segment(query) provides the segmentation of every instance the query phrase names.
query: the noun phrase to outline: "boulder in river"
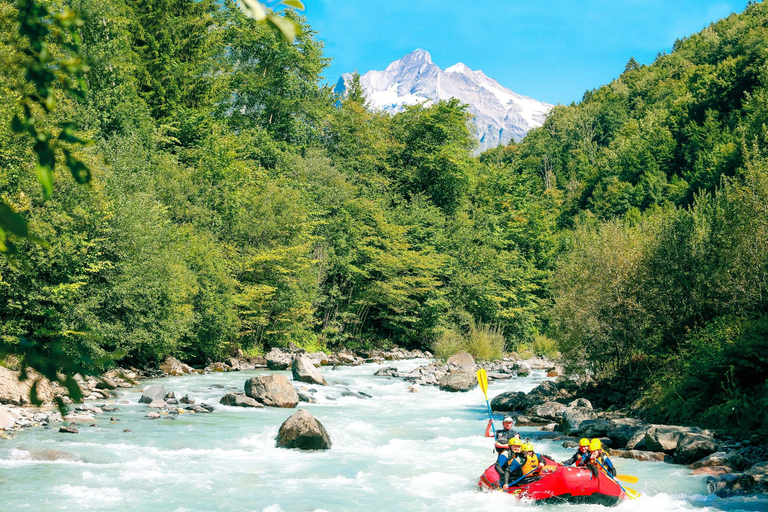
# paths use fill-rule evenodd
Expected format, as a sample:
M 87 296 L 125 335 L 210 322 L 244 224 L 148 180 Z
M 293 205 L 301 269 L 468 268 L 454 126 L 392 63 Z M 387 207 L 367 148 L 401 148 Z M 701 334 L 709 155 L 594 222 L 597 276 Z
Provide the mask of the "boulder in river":
M 610 430 L 612 425 L 609 420 L 595 419 L 587 419 L 589 420 L 584 420 L 579 424 L 578 431 L 575 433 L 576 437 L 583 437 L 592 438 L 605 437 Z
M 447 364 L 451 364 L 457 367 L 462 368 L 473 370 L 477 367 L 474 359 L 472 355 L 466 352 L 460 352 L 448 358 Z
M 611 439 L 613 446 L 620 447 L 626 447 L 628 442 L 639 430 L 644 427 L 649 427 L 640 420 L 632 418 L 619 418 L 617 419 L 611 420 L 609 429 L 605 434 Z
M 77 428 L 65 426 L 62 426 L 59 428 L 59 432 L 62 433 L 78 434 L 79 432 Z
M 262 408 L 264 407 L 264 405 L 252 398 L 247 396 L 242 393 L 230 393 L 221 398 L 220 404 L 230 406 Z
M 455 371 L 446 375 L 439 380 L 438 385 L 441 390 L 453 392 L 465 392 L 475 388 L 478 384 L 477 378 L 473 370 L 466 370 Z
M 274 407 L 293 408 L 298 404 L 299 400 L 297 393 L 285 375 L 269 374 L 271 375 L 260 375 L 247 380 L 244 386 L 245 394 L 267 406 Z
M 292 374 L 294 380 L 313 384 L 325 385 L 327 384 L 321 373 L 314 365 L 311 359 L 303 354 L 298 354 L 295 358 L 292 365 Z
M 686 433 L 680 440 L 677 445 L 674 455 L 676 462 L 680 464 L 690 464 L 699 460 L 717 451 L 719 446 L 715 439 L 708 435 L 696 433 Z
M 740 471 L 746 466 L 746 462 L 743 456 L 738 452 L 724 452 L 720 451 L 711 454 L 689 465 L 689 469 L 697 469 L 707 467 L 725 466 L 735 471 Z
M 291 365 L 293 358 L 293 354 L 282 352 L 279 348 L 275 347 L 270 350 L 265 356 L 268 368 L 271 370 L 285 370 Z
M 139 403 L 145 403 L 149 404 L 156 400 L 163 400 L 167 393 L 164 385 L 160 384 L 156 384 L 145 389 L 142 393 Z
M 491 409 L 494 411 L 506 412 L 511 411 L 523 411 L 528 407 L 529 403 L 526 393 L 511 391 L 509 392 L 502 393 L 494 397 L 491 401 Z
M 282 423 L 276 439 L 278 447 L 289 448 L 293 448 L 305 450 L 322 450 L 331 448 L 331 441 L 327 432 L 321 423 L 312 414 L 305 410 L 300 409 Z

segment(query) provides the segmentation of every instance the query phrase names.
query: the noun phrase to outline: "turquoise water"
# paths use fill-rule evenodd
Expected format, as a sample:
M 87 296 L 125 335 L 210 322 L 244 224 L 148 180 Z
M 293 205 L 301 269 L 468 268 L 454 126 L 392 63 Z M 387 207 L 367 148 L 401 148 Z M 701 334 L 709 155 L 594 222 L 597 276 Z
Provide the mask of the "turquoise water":
M 294 410 L 268 408 L 253 410 L 218 405 L 219 398 L 231 390 L 242 390 L 245 380 L 262 372 L 234 372 L 154 380 L 145 384 L 163 383 L 180 397 L 186 394 L 217 407 L 213 414 L 181 415 L 176 419 L 145 420 L 147 406 L 137 404 L 141 387 L 120 391 L 118 411 L 97 416 L 98 427 L 80 426 L 78 436 L 38 428 L 19 432 L 17 438 L 0 442 L 0 511 L 98 510 L 123 511 L 247 511 L 282 512 L 323 510 L 332 511 L 471 511 L 530 510 L 532 503 L 520 502 L 505 494 L 476 491 L 477 476 L 494 460 L 491 440 L 482 436 L 488 418 L 481 390 L 460 394 L 442 392 L 432 387 L 419 387 L 419 393 L 408 393 L 409 382 L 372 375 L 381 365 L 321 369 L 330 386 L 320 387 L 297 383 L 297 387 L 317 389 L 318 404 L 299 404 L 322 421 L 334 441 L 331 451 L 307 452 L 274 448 L 278 427 Z M 720 499 L 706 495 L 705 481 L 682 466 L 615 459 L 619 473 L 639 476 L 639 482 L 630 486 L 644 494 L 641 498 L 625 502 L 612 510 L 654 512 L 684 510 L 768 510 L 767 498 Z M 528 391 L 546 378 L 539 372 L 530 377 L 490 383 L 489 396 L 510 390 Z M 571 454 L 558 443 L 536 439 L 536 428 L 522 428 L 523 436 L 531 436 L 537 450 L 562 459 Z M 75 455 L 76 461 L 30 461 L 30 451 L 53 449 Z M 608 510 L 600 506 L 540 506 L 534 510 Z M 347 388 L 374 396 L 369 399 L 339 396 Z M 412 369 L 426 361 L 387 362 L 402 369 Z M 109 423 L 110 416 L 118 417 L 119 423 Z

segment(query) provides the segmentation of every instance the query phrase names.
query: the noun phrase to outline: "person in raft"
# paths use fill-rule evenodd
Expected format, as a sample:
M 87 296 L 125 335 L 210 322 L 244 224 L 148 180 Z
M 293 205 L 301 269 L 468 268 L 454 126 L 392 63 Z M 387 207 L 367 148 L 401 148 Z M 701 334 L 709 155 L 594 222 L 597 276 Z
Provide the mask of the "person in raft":
M 609 472 L 612 477 L 616 476 L 617 472 L 609 457 L 603 452 L 600 439 L 592 439 L 589 446 L 590 455 L 587 464 L 593 471 L 594 474 L 601 464 L 603 468 Z
M 581 466 L 585 465 L 590 456 L 589 445 L 590 447 L 590 440 L 586 438 L 580 439 L 578 448 L 576 452 L 567 460 L 558 464 L 561 465 L 570 466 L 572 465 L 577 466 Z
M 502 423 L 503 428 L 499 430 L 496 430 L 495 439 L 495 448 L 499 448 L 508 449 L 509 441 L 513 438 L 520 438 L 519 433 L 514 430 L 513 431 L 514 421 L 510 416 L 504 416 Z M 493 420 L 490 418 L 485 433 L 485 437 L 494 437 L 492 433 Z
M 543 456 L 535 452 L 531 443 L 524 443 L 521 447 L 520 455 L 510 462 L 507 470 L 510 480 L 514 482 L 523 477 L 527 477 L 536 478 L 545 464 Z M 501 488 L 505 490 L 510 486 L 505 483 Z M 513 439 L 510 443 L 517 441 Z

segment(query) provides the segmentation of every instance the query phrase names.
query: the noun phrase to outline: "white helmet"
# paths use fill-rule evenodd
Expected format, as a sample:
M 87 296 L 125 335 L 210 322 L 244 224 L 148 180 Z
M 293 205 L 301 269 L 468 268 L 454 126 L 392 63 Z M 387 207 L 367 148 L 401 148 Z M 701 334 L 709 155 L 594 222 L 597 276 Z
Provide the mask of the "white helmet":
M 503 423 L 508 423 L 506 422 L 514 423 L 514 421 L 512 417 L 510 416 L 505 416 L 503 419 Z

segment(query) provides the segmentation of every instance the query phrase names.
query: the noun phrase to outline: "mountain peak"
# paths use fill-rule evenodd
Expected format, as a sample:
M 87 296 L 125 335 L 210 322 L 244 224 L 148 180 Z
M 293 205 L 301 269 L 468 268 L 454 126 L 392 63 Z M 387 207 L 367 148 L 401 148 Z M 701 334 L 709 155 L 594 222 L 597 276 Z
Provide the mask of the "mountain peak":
M 393 114 L 403 110 L 405 105 L 433 102 L 455 98 L 469 105 L 469 111 L 473 116 L 480 151 L 507 143 L 512 139 L 519 140 L 531 129 L 542 125 L 551 105 L 520 95 L 505 87 L 479 70 L 475 71 L 460 62 L 450 67 L 444 71 L 432 62 L 429 51 L 418 49 L 393 62 L 383 71 L 370 71 L 361 76 L 360 82 L 370 106 Z M 336 88 L 336 93 L 343 93 L 351 75 L 345 73 Z

